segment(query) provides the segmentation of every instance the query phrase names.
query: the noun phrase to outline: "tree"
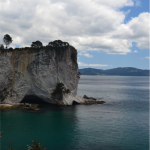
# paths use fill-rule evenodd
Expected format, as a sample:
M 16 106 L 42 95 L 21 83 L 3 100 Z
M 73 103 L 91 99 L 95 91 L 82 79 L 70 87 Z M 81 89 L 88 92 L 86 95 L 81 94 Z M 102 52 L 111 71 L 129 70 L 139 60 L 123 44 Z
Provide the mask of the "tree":
M 36 140 L 31 141 L 33 142 L 32 146 L 28 146 L 27 144 L 27 150 L 47 150 L 47 148 L 44 148 L 44 144 L 43 147 L 40 142 L 36 142 Z
M 3 50 L 4 48 L 3 44 L 0 44 L 0 50 Z
M 50 42 L 49 41 L 48 46 L 55 47 L 61 47 L 68 46 L 70 44 L 66 42 L 62 42 L 61 40 L 56 40 L 52 42 Z
M 39 41 L 35 41 L 37 42 L 32 42 L 31 47 L 36 48 L 42 48 L 43 46 L 43 44 Z
M 6 45 L 6 49 L 8 47 L 10 43 L 12 43 L 13 40 L 12 39 L 10 36 L 11 35 L 6 34 L 6 36 L 5 34 L 3 40 Z

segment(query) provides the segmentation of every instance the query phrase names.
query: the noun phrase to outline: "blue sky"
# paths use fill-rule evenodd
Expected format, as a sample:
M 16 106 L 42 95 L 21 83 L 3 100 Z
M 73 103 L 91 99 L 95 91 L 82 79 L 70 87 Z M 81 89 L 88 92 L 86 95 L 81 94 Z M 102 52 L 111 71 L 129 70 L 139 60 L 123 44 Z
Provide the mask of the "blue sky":
M 93 58 L 83 56 L 78 54 L 78 61 L 84 62 L 86 64 L 106 64 L 109 65 L 105 67 L 91 66 L 79 66 L 80 69 L 85 68 L 91 68 L 104 69 L 108 69 L 120 67 L 133 67 L 141 69 L 149 69 L 149 58 L 148 60 L 149 54 L 149 50 L 147 49 L 141 49 L 138 47 L 136 42 L 133 42 L 133 46 L 130 48 L 132 52 L 124 55 L 116 54 L 108 54 L 100 50 L 99 52 L 95 51 L 87 52 L 94 57 L 91 57 Z M 124 22 L 125 23 L 126 23 L 132 19 L 132 18 L 137 17 L 140 13 L 145 12 L 149 12 L 149 0 L 142 0 L 144 1 L 139 1 L 139 5 L 130 7 L 131 6 L 121 8 L 120 10 L 125 12 L 129 10 L 131 11 L 126 16 Z M 137 53 L 133 53 L 136 49 Z
M 78 0 L 34 0 L 30 1 L 24 0 L 1 0 L 0 5 L 5 7 L 0 8 L 1 19 L 0 22 L 1 26 L 0 30 L 1 34 L 0 43 L 3 43 L 3 35 L 8 34 L 12 37 L 13 41 L 10 47 L 24 47 L 31 46 L 31 43 L 38 40 L 42 42 L 45 46 L 51 41 L 57 40 L 59 39 L 68 43 L 76 48 L 78 52 L 78 64 L 79 68 L 85 68 L 89 67 L 92 68 L 107 69 L 119 67 L 133 67 L 141 69 L 149 69 L 149 20 L 150 16 L 149 9 L 149 0 Z

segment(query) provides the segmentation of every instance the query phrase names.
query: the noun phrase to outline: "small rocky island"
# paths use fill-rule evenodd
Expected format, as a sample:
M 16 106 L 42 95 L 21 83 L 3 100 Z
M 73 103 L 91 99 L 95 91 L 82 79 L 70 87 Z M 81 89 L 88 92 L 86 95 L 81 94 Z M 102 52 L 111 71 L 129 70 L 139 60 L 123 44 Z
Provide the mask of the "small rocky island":
M 35 99 L 37 98 L 42 101 L 47 103 L 61 105 L 85 104 L 104 103 L 104 101 L 100 101 L 93 98 L 90 98 L 86 96 L 83 97 L 77 96 L 77 92 L 78 82 L 80 77 L 80 73 L 78 72 L 77 55 L 77 50 L 66 42 L 62 42 L 61 40 L 58 40 L 51 42 L 46 46 L 38 46 L 34 41 L 31 47 L 20 48 L 10 49 L 1 49 L 0 52 L 0 103 L 3 104 L 15 105 L 23 102 L 30 99 Z M 30 101 L 27 102 L 30 103 Z

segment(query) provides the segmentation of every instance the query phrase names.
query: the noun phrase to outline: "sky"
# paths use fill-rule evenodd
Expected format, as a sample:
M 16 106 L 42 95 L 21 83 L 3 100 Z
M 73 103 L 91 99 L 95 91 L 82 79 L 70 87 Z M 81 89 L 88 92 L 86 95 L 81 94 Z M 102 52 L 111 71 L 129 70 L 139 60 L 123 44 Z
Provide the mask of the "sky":
M 10 47 L 24 47 L 31 46 L 32 42 L 39 40 L 45 45 L 52 41 L 59 39 L 68 43 L 77 49 L 78 53 L 78 64 L 79 68 L 87 68 L 108 69 L 120 67 L 133 67 L 141 69 L 149 69 L 149 62 L 150 58 L 149 53 L 149 24 L 150 26 L 149 0 L 78 0 L 16 0 L 0 0 L 0 44 L 4 44 L 3 39 L 4 35 L 8 34 L 12 37 L 13 41 Z

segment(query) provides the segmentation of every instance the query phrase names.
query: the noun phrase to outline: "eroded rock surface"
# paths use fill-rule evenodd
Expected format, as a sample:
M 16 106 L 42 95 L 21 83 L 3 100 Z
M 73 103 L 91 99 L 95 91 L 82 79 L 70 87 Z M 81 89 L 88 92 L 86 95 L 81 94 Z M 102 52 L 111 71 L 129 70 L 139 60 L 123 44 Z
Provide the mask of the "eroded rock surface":
M 24 97 L 30 95 L 34 95 L 40 98 L 44 101 L 52 104 L 65 105 L 72 105 L 73 101 L 76 101 L 80 103 L 86 100 L 82 98 L 77 95 L 77 89 L 79 77 L 77 59 L 77 53 L 76 49 L 69 45 L 68 47 L 60 51 L 53 49 L 46 48 L 38 49 L 34 49 L 16 50 L 8 52 L 8 51 L 4 52 L 0 52 L 0 103 L 18 103 L 22 101 Z M 66 90 L 67 88 L 71 92 L 63 93 L 61 99 L 57 94 L 56 96 L 52 95 L 53 92 L 56 87 L 57 83 L 63 83 Z

